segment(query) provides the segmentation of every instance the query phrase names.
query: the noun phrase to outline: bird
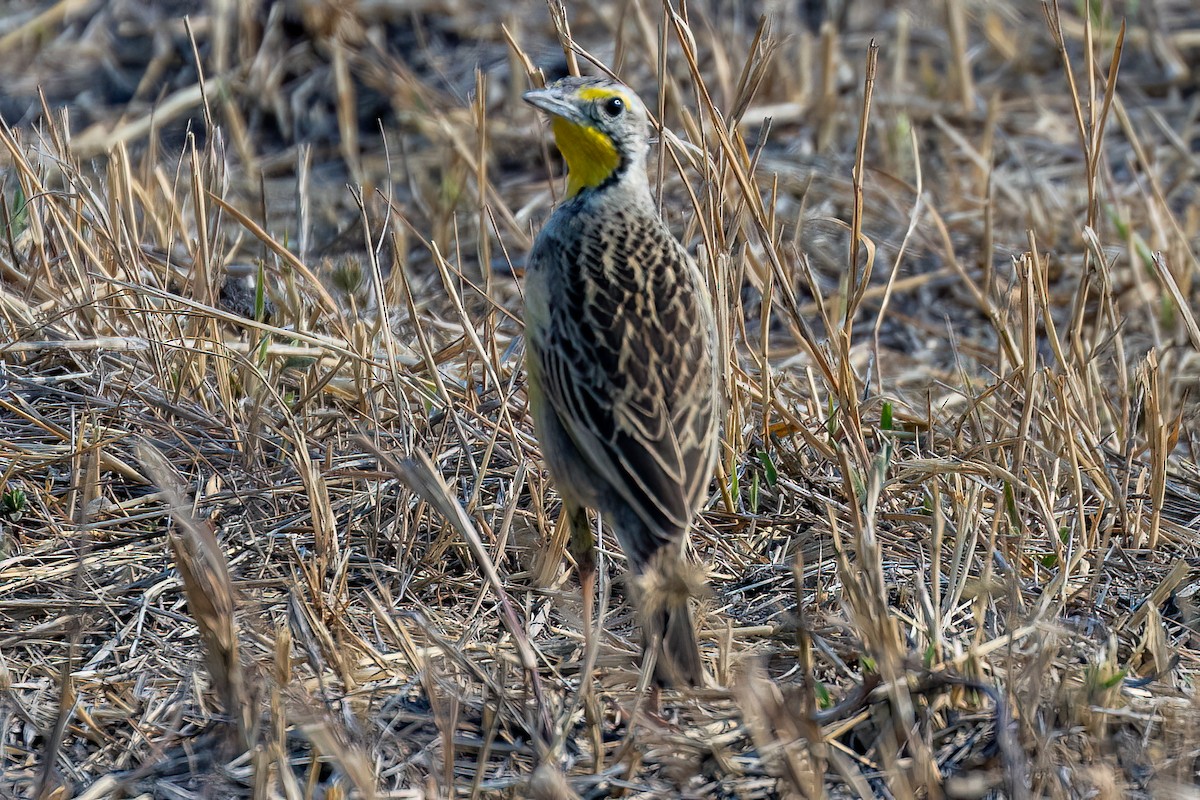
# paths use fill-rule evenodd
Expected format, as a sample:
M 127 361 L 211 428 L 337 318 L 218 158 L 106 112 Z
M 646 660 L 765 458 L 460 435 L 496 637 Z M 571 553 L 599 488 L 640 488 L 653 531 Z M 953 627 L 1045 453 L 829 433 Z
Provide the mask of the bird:
M 684 554 L 689 530 L 706 496 L 717 458 L 721 396 L 714 307 L 705 277 L 658 212 L 646 170 L 651 137 L 649 112 L 628 86 L 604 77 L 567 77 L 523 94 L 524 100 L 549 116 L 555 141 L 567 165 L 566 193 L 536 237 L 527 261 L 524 278 L 527 390 L 535 431 L 570 527 L 568 545 L 583 590 L 586 645 L 590 650 L 596 565 L 594 534 L 586 513 L 596 509 L 616 536 L 627 563 L 643 629 L 643 654 L 655 650 L 655 686 L 703 686 L 704 672 L 690 602 L 703 588 L 703 579 Z

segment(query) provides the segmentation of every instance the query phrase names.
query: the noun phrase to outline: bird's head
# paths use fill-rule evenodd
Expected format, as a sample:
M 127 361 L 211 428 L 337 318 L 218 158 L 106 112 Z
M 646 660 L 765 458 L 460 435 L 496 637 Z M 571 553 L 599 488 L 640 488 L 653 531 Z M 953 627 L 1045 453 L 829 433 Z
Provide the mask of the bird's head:
M 524 100 L 550 115 L 556 142 L 568 165 L 568 196 L 574 196 L 585 190 L 598 188 L 620 178 L 630 167 L 643 168 L 649 145 L 649 129 L 648 114 L 642 102 L 627 86 L 606 78 L 567 77 L 559 80 L 542 89 L 525 92 Z

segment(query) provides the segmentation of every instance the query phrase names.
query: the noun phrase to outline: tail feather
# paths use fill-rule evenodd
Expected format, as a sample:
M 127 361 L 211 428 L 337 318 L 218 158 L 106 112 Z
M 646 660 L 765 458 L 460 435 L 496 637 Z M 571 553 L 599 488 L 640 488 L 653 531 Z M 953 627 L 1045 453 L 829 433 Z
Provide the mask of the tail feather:
M 642 609 L 645 649 L 655 648 L 655 682 L 661 686 L 704 686 L 704 667 L 696 636 L 690 600 L 703 586 L 703 579 L 697 571 L 689 569 L 684 561 L 657 559 L 658 563 L 650 565 L 640 577 L 640 604 Z
M 702 659 L 696 637 L 693 619 L 688 600 L 684 598 L 678 604 L 662 609 L 659 615 L 661 627 L 655 634 L 659 647 L 656 661 L 655 682 L 664 686 L 703 686 L 704 674 Z

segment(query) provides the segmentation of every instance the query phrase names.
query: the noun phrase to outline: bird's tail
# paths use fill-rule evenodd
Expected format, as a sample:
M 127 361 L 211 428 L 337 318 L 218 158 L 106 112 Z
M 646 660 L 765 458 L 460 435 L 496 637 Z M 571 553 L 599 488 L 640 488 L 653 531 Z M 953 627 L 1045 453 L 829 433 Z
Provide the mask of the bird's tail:
M 653 558 L 639 578 L 640 597 L 646 649 L 656 648 L 655 681 L 662 686 L 704 686 L 703 662 L 697 641 L 690 603 L 692 597 L 702 593 L 704 586 L 703 576 L 684 562 L 678 554 L 672 554 L 674 558 Z

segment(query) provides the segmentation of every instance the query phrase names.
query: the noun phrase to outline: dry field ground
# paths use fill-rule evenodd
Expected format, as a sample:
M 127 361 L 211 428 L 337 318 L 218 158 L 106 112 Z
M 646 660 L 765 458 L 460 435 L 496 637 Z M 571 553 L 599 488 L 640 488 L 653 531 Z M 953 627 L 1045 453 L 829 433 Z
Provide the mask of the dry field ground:
M 534 0 L 291 0 L 9 0 L 0 18 L 0 797 L 441 798 L 1200 797 L 1200 471 L 1197 467 L 1200 358 L 1200 11 L 1191 0 L 1044 4 L 1030 0 L 571 2 L 563 9 Z M 623 558 L 607 536 L 599 670 L 581 676 L 581 602 L 526 409 L 519 276 L 534 233 L 561 194 L 561 162 L 537 113 L 519 100 L 533 67 L 552 77 L 599 64 L 631 83 L 665 125 L 651 167 L 666 218 L 709 273 L 728 359 L 721 463 L 692 543 L 712 585 L 699 613 L 712 687 L 651 698 L 639 683 L 637 626 L 622 584 Z

